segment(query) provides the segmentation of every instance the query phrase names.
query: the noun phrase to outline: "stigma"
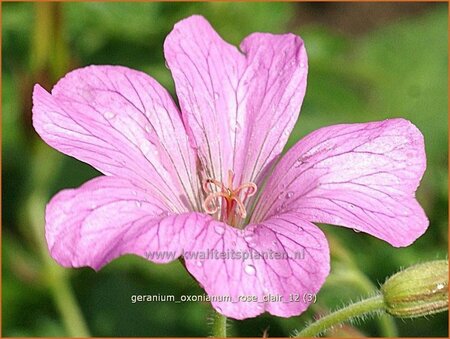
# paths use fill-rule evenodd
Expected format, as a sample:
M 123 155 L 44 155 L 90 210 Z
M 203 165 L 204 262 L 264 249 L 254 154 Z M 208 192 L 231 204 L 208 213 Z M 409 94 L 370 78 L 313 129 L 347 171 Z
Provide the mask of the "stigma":
M 228 180 L 226 184 L 212 178 L 208 178 L 203 181 L 203 188 L 208 195 L 203 202 L 203 208 L 205 212 L 212 215 L 217 214 L 218 219 L 227 223 L 230 225 L 235 226 L 238 221 L 236 217 L 243 219 L 247 218 L 247 212 L 244 204 L 246 200 L 257 192 L 257 185 L 251 182 L 242 184 L 236 188 L 233 188 L 234 171 L 230 170 L 228 172 Z

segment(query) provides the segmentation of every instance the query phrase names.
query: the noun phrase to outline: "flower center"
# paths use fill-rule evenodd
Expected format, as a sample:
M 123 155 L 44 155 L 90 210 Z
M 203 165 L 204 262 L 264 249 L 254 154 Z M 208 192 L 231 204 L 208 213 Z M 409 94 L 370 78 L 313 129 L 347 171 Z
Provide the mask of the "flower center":
M 247 213 L 244 203 L 246 199 L 254 195 L 257 190 L 257 185 L 251 182 L 242 184 L 236 188 L 233 188 L 234 171 L 230 170 L 228 172 L 228 181 L 227 185 L 215 179 L 207 178 L 203 183 L 203 188 L 208 194 L 203 203 L 203 207 L 206 213 L 211 214 L 217 214 L 217 219 L 226 222 L 230 225 L 235 226 L 238 221 L 236 217 L 243 219 L 247 218 Z

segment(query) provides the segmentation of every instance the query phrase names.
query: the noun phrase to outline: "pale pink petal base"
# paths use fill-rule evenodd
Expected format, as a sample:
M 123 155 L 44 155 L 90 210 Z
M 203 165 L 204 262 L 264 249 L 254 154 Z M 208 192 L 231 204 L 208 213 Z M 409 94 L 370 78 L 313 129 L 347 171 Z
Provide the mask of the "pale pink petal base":
M 415 193 L 426 166 L 426 161 L 423 137 L 419 130 L 409 121 L 402 119 L 393 119 L 377 122 L 333 126 L 322 128 L 306 136 L 290 149 L 277 166 L 270 178 L 253 216 L 253 221 L 259 221 L 286 211 L 295 211 L 301 214 L 304 219 L 314 222 L 327 223 L 349 227 L 362 231 L 384 240 L 395 246 L 408 246 L 426 231 L 429 223 L 423 210 L 415 198 Z

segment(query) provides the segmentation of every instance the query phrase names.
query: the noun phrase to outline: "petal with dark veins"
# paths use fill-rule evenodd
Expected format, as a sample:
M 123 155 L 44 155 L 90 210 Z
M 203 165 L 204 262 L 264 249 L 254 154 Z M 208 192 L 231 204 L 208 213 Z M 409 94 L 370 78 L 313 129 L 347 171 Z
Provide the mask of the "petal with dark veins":
M 329 248 L 324 235 L 318 227 L 301 219 L 297 213 L 287 213 L 269 219 L 257 224 L 248 225 L 244 230 L 237 229 L 212 219 L 206 221 L 186 250 L 196 255 L 190 258 L 185 257 L 186 268 L 199 282 L 211 298 L 213 307 L 224 315 L 236 319 L 243 319 L 256 316 L 266 311 L 274 315 L 286 317 L 300 314 L 307 308 L 312 300 L 306 296 L 313 296 L 318 292 L 329 272 Z M 210 253 L 208 257 L 202 259 L 197 255 L 201 253 L 206 254 Z M 272 297 L 280 300 L 267 299 Z
M 177 259 L 186 245 L 194 234 L 197 226 L 196 217 L 189 214 L 175 215 L 171 214 L 164 204 L 139 186 L 135 185 L 128 180 L 120 178 L 103 176 L 90 180 L 79 188 L 63 190 L 53 197 L 46 209 L 46 229 L 45 233 L 49 249 L 52 256 L 60 265 L 67 267 L 76 267 L 89 266 L 97 270 L 119 256 L 126 254 L 133 254 L 141 256 L 158 263 L 164 263 Z
M 276 157 L 280 154 L 297 119 L 306 88 L 307 58 L 303 42 L 299 37 L 292 34 L 277 35 L 262 33 L 255 33 L 245 38 L 241 44 L 242 54 L 236 47 L 229 44 L 222 39 L 205 19 L 199 16 L 193 16 L 178 22 L 165 40 L 164 51 L 167 63 L 172 73 L 184 120 L 187 127 L 190 140 L 198 151 L 199 156 L 208 177 L 224 182 L 230 169 L 235 173 L 234 186 L 247 182 L 253 182 L 259 185 Z
M 186 133 L 177 108 L 169 94 L 153 79 L 144 73 L 118 66 L 91 66 L 70 72 L 54 86 L 51 95 L 37 84 L 34 90 L 33 97 L 33 125 L 43 140 L 56 149 L 91 165 L 105 174 L 126 178 L 151 191 L 155 196 L 164 201 L 169 208 L 177 212 L 199 209 L 199 186 L 196 171 L 196 154 L 189 146 Z
M 423 175 L 426 165 L 426 160 L 423 137 L 419 130 L 409 121 L 402 119 L 392 119 L 378 122 L 329 126 L 313 132 L 302 139 L 292 147 L 277 165 L 266 186 L 252 217 L 252 222 L 257 222 L 286 211 L 295 211 L 301 214 L 304 219 L 309 221 L 346 226 L 367 233 L 384 240 L 397 247 L 409 245 L 425 232 L 429 223 L 423 210 L 415 198 L 415 192 Z

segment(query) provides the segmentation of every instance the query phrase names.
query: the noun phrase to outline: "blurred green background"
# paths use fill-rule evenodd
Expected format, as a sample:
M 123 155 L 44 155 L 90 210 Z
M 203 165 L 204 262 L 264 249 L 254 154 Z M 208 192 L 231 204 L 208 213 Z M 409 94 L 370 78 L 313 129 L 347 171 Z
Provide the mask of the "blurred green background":
M 177 261 L 167 265 L 157 265 L 133 256 L 121 257 L 97 273 L 90 269 L 65 269 L 58 267 L 48 255 L 43 238 L 45 202 L 60 189 L 78 186 L 98 173 L 87 165 L 58 153 L 41 142 L 31 127 L 31 93 L 33 84 L 38 82 L 48 89 L 68 70 L 91 64 L 119 64 L 142 70 L 154 77 L 174 93 L 170 73 L 164 66 L 162 45 L 165 37 L 178 20 L 194 13 L 203 14 L 225 39 L 235 44 L 251 32 L 262 31 L 275 33 L 294 32 L 304 39 L 309 57 L 308 87 L 300 118 L 288 143 L 288 147 L 311 130 L 331 124 L 362 122 L 402 116 L 414 122 L 425 136 L 428 166 L 417 195 L 430 220 L 429 230 L 410 247 L 398 249 L 362 233 L 356 234 L 349 229 L 320 225 L 330 240 L 332 255 L 332 273 L 317 298 L 317 303 L 301 316 L 284 319 L 266 315 L 253 319 L 231 322 L 231 333 L 237 336 L 262 336 L 264 331 L 270 336 L 286 336 L 316 316 L 366 295 L 400 268 L 429 260 L 447 258 L 448 238 L 447 224 L 448 216 L 448 123 L 447 119 L 448 85 L 448 6 L 443 3 L 125 3 L 2 3 L 2 336 L 70 336 L 84 333 L 82 318 L 92 336 L 205 336 L 210 334 L 208 323 L 212 308 L 207 303 L 130 303 L 131 294 L 203 294 L 202 290 Z M 424 319 L 394 321 L 400 336 L 448 336 L 448 312 Z M 393 329 L 389 321 L 369 320 L 354 326 L 347 325 L 328 335 L 383 336 Z

